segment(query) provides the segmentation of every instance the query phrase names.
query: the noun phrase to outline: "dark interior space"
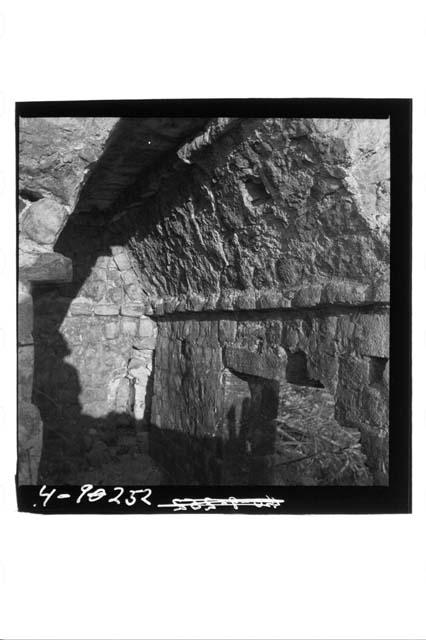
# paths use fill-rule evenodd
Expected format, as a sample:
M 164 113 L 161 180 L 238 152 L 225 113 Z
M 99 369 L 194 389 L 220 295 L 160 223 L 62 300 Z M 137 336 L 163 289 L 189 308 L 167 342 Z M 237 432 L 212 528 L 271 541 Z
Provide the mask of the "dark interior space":
M 287 357 L 286 378 L 289 383 L 297 385 L 319 388 L 324 388 L 324 385 L 320 381 L 312 379 L 308 374 L 307 367 L 307 361 L 306 354 L 300 350 L 293 353 L 287 350 Z

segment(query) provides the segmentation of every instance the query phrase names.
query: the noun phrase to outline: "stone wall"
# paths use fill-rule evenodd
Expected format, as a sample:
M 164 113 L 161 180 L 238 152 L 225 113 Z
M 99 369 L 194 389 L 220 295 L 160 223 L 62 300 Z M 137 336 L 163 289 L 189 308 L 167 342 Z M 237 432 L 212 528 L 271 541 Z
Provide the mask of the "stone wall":
M 123 196 L 121 217 L 127 220 L 127 244 L 138 270 L 140 295 L 148 300 L 155 316 L 174 317 L 169 323 L 160 321 L 154 380 L 153 423 L 156 427 L 153 452 L 161 456 L 161 444 L 174 473 L 178 473 L 176 457 L 172 460 L 166 450 L 182 448 L 181 460 L 187 459 L 181 476 L 189 475 L 190 460 L 201 460 L 198 443 L 217 439 L 217 423 L 223 422 L 224 370 L 229 369 L 261 379 L 282 379 L 282 372 L 293 353 L 305 354 L 309 374 L 327 388 L 335 404 L 335 416 L 342 426 L 359 429 L 373 482 L 386 483 L 388 471 L 388 403 L 389 205 L 389 122 L 372 120 L 250 119 L 219 119 L 216 129 L 186 144 L 177 154 L 183 161 L 179 167 L 174 160 L 133 187 L 127 204 Z M 255 310 L 280 311 L 276 320 L 230 322 L 231 331 L 238 331 L 231 340 L 216 335 L 217 314 L 234 311 L 249 314 Z M 211 479 L 229 475 L 216 470 L 210 475 L 207 468 L 192 469 L 193 477 Z M 179 322 L 177 314 L 193 313 L 190 320 Z M 297 314 L 286 316 L 286 308 Z M 194 454 L 185 450 L 189 442 Z
M 387 313 L 380 309 L 363 310 L 330 308 L 322 311 L 284 312 L 257 312 L 246 318 L 242 311 L 237 318 L 216 314 L 193 315 L 186 319 L 164 317 L 158 321 L 158 335 L 155 359 L 154 392 L 151 421 L 156 428 L 153 432 L 153 455 L 164 456 L 163 464 L 172 467 L 174 475 L 191 477 L 193 481 L 228 483 L 236 475 L 235 460 L 229 461 L 229 452 L 236 449 L 248 474 L 257 454 L 270 469 L 266 483 L 276 482 L 273 467 L 278 461 L 274 459 L 278 435 L 272 421 L 284 412 L 279 400 L 285 394 L 286 386 L 324 387 L 334 401 L 336 419 L 343 427 L 359 430 L 371 473 L 378 482 L 386 477 L 388 461 L 387 436 L 388 346 Z M 278 401 L 274 411 L 263 422 L 255 401 L 256 384 L 261 385 L 271 407 L 275 393 Z M 241 401 L 247 399 L 245 416 L 252 427 L 241 434 Z M 235 389 L 235 375 L 245 379 L 239 388 Z M 208 453 L 203 457 L 199 451 L 203 449 Z M 273 380 L 277 385 L 269 391 Z M 169 439 L 173 446 L 165 446 Z
M 121 215 L 128 217 L 129 245 L 139 265 L 139 277 L 143 292 L 155 302 L 162 300 L 167 311 L 296 307 L 339 302 L 358 304 L 389 300 L 389 121 L 366 120 L 248 119 L 239 122 L 211 145 L 200 149 L 195 143 L 192 155 L 176 167 L 174 162 L 146 176 L 129 194 L 129 209 L 123 201 Z
M 36 365 L 34 379 L 34 399 L 40 410 L 44 426 L 44 442 L 39 479 L 49 483 L 63 481 L 75 484 L 82 473 L 115 460 L 124 438 L 136 446 L 138 437 L 142 437 L 149 421 L 153 358 L 156 336 L 156 324 L 145 315 L 143 304 L 134 301 L 128 294 L 132 286 L 132 271 L 127 254 L 122 247 L 104 245 L 105 234 L 96 227 L 84 227 L 70 222 L 58 245 L 63 253 L 72 257 L 75 268 L 73 282 L 65 286 L 39 286 L 34 291 Z

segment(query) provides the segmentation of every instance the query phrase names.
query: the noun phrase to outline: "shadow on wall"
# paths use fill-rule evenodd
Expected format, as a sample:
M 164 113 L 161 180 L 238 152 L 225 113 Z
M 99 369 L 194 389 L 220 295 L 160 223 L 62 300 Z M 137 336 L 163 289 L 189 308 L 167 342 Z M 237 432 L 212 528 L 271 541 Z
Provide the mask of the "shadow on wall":
M 250 391 L 250 398 L 244 398 L 238 429 L 235 423 L 235 415 L 232 411 L 233 407 L 228 411 L 227 418 L 229 443 L 228 448 L 233 445 L 233 433 L 238 433 L 239 441 L 243 443 L 247 469 L 247 484 L 274 484 L 273 461 L 273 455 L 275 451 L 276 431 L 276 425 L 275 421 L 278 415 L 280 383 L 276 381 L 231 370 L 232 374 L 247 383 Z
M 55 250 L 73 260 L 74 281 L 70 284 L 39 285 L 33 287 L 34 313 L 34 369 L 33 402 L 39 409 L 43 424 L 43 447 L 38 482 L 78 484 L 92 479 L 102 483 L 143 483 L 158 484 L 166 480 L 149 458 L 146 429 L 149 411 L 149 402 L 145 403 L 144 415 L 134 416 L 134 391 L 128 367 L 147 364 L 142 359 L 147 351 L 134 351 L 133 347 L 140 339 L 135 318 L 104 317 L 69 314 L 70 307 L 77 297 L 84 295 L 95 304 L 100 301 L 118 306 L 124 301 L 124 293 L 118 284 L 121 274 L 110 269 L 111 280 L 106 282 L 107 270 L 103 268 L 104 282 L 93 275 L 99 262 L 112 260 L 110 245 L 118 243 L 109 230 L 74 220 L 72 215 L 56 243 Z M 150 373 L 145 368 L 147 394 L 152 388 L 152 367 Z M 120 382 L 124 390 L 124 397 L 118 402 Z
M 168 472 L 172 484 L 207 485 L 271 485 L 274 479 L 272 460 L 266 453 L 273 454 L 273 448 L 267 447 L 267 434 L 272 435 L 269 441 L 274 443 L 274 426 L 270 419 L 270 406 L 264 416 L 249 398 L 244 398 L 241 404 L 237 401 L 228 408 L 223 424 L 215 437 L 204 435 L 196 436 L 182 430 L 166 429 L 151 425 L 150 440 L 150 451 L 154 459 L 159 461 Z M 270 427 L 262 431 L 262 426 Z
M 33 402 L 39 409 L 43 423 L 43 445 L 38 481 L 47 484 L 79 484 L 90 481 L 105 484 L 145 483 L 156 484 L 163 482 L 165 477 L 147 456 L 148 446 L 146 427 L 146 414 L 143 420 L 136 420 L 132 414 L 131 404 L 122 411 L 111 411 L 103 415 L 99 415 L 104 405 L 106 381 L 104 377 L 105 365 L 97 361 L 101 352 L 92 351 L 78 368 L 84 366 L 86 374 L 93 376 L 92 388 L 84 388 L 79 370 L 67 362 L 72 352 L 61 332 L 69 302 L 64 294 L 70 291 L 63 286 L 53 287 L 38 287 L 34 292 L 34 344 L 35 348 Z M 87 401 L 91 395 L 94 400 L 92 404 L 94 416 L 85 412 L 81 400 Z M 89 342 L 106 342 L 102 335 L 103 329 L 101 325 L 98 335 L 89 336 Z M 147 385 L 153 384 L 151 375 Z M 123 369 L 120 373 L 125 381 Z M 48 309 L 43 308 L 48 301 Z

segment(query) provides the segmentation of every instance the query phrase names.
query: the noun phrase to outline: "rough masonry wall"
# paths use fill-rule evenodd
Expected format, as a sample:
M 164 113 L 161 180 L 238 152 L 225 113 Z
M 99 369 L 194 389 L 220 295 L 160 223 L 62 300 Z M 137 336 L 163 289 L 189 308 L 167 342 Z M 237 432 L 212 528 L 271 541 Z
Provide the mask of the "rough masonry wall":
M 136 451 L 137 437 L 145 429 L 149 420 L 152 365 L 156 334 L 156 324 L 144 314 L 143 305 L 135 302 L 127 295 L 132 282 L 132 270 L 125 250 L 119 246 L 110 246 L 111 236 L 98 227 L 88 227 L 70 222 L 58 245 L 63 253 L 71 258 L 75 267 L 72 284 L 39 287 L 34 291 L 36 363 L 34 381 L 34 396 L 42 416 L 44 427 L 44 442 L 40 473 L 40 479 L 47 482 L 65 481 L 76 484 L 78 476 L 91 468 L 98 468 L 113 461 L 123 449 L 123 442 L 127 440 L 130 448 L 132 441 Z
M 167 451 L 167 438 L 173 438 L 173 451 L 189 438 L 192 443 L 214 437 L 222 402 L 224 370 L 230 367 L 212 321 L 211 329 L 203 329 L 201 313 L 282 309 L 313 309 L 308 318 L 280 319 L 276 329 L 276 344 L 266 352 L 251 349 L 252 375 L 260 376 L 269 355 L 282 371 L 289 352 L 300 351 L 307 359 L 310 373 L 334 395 L 336 419 L 343 425 L 359 429 L 374 482 L 387 482 L 388 449 L 387 386 L 389 368 L 387 356 L 389 281 L 389 121 L 286 119 L 242 119 L 227 123 L 222 136 L 217 135 L 211 144 L 196 139 L 177 153 L 183 162 L 179 168 L 175 161 L 148 175 L 129 193 L 129 206 L 122 205 L 121 220 L 126 220 L 129 251 L 138 266 L 140 298 L 146 300 L 146 312 L 159 316 L 194 311 L 193 323 L 160 322 L 155 363 L 153 417 L 157 442 L 162 438 Z M 262 339 L 255 324 L 247 324 L 247 340 L 268 345 L 268 330 L 262 319 Z M 348 307 L 341 316 L 329 310 L 337 305 Z M 249 357 L 228 349 L 228 359 Z M 181 460 L 198 457 L 182 453 Z M 234 362 L 232 366 L 237 372 L 242 367 Z
M 135 229 L 130 246 L 140 265 L 141 294 L 162 300 L 169 311 L 187 309 L 276 308 L 338 302 L 355 304 L 370 301 L 388 301 L 389 247 L 389 122 L 373 120 L 292 120 L 275 119 L 246 119 L 236 124 L 212 145 L 193 152 L 179 168 L 173 164 L 168 172 L 166 167 L 147 176 L 132 193 L 133 203 L 127 214 Z
M 253 381 L 277 381 L 277 398 L 286 394 L 286 387 L 299 383 L 291 367 L 295 356 L 306 359 L 307 385 L 315 381 L 322 385 L 334 400 L 336 418 L 342 426 L 360 430 L 369 468 L 374 477 L 386 477 L 387 462 L 388 388 L 388 317 L 384 312 L 333 309 L 327 312 L 256 312 L 249 318 L 232 319 L 231 314 L 213 319 L 206 314 L 200 319 L 194 313 L 192 318 L 180 319 L 176 316 L 159 320 L 155 362 L 154 392 L 151 421 L 158 429 L 153 430 L 153 454 L 166 457 L 161 461 L 179 477 L 191 477 L 205 483 L 230 483 L 238 470 L 235 458 L 228 465 L 227 458 L 236 448 L 242 458 L 250 451 L 252 461 L 256 456 L 256 448 L 262 450 L 268 439 L 266 450 L 258 455 L 271 470 L 267 477 L 269 485 L 275 481 L 273 466 L 280 463 L 277 457 L 278 432 L 267 433 L 268 424 L 260 424 L 258 414 L 251 428 L 236 441 L 229 424 L 230 371 Z M 247 413 L 253 412 L 253 392 L 247 387 Z M 278 417 L 284 408 L 278 406 L 272 419 Z M 174 444 L 170 447 L 161 447 L 167 440 Z

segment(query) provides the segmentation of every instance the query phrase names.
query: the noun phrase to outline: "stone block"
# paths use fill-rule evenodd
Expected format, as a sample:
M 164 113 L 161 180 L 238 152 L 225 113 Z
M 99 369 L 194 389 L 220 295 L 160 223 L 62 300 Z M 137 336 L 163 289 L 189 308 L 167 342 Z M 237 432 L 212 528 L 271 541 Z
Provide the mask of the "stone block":
M 187 306 L 186 297 L 184 296 L 179 296 L 178 299 L 177 305 L 175 311 L 178 312 L 183 312 L 186 310 Z
M 120 287 L 116 287 L 115 286 L 111 287 L 108 287 L 107 289 L 105 298 L 106 302 L 113 304 L 120 305 L 122 301 L 123 297 L 123 291 Z
M 265 351 L 261 354 L 244 349 L 232 347 L 226 347 L 224 358 L 225 366 L 238 372 L 250 375 L 263 377 L 269 379 L 279 379 L 284 378 L 287 361 L 286 355 L 284 350 L 279 354 L 269 350 Z
M 134 284 L 136 284 L 138 281 L 137 277 L 135 273 L 132 269 L 127 270 L 121 273 L 123 283 L 127 286 Z
M 145 337 L 149 337 L 153 336 L 155 331 L 156 327 L 155 323 L 149 318 L 141 318 L 139 322 L 139 328 L 138 335 L 143 338 Z
M 73 274 L 72 267 L 72 263 L 71 259 L 57 253 L 51 252 L 45 252 L 47 253 L 33 254 L 30 256 L 20 256 L 19 271 L 20 277 L 31 282 L 71 282 Z
M 101 280 L 105 282 L 107 281 L 108 277 L 107 275 L 108 273 L 107 269 L 103 267 L 99 267 L 96 262 L 91 271 L 90 278 L 91 279 L 96 279 Z
M 222 310 L 233 310 L 234 306 L 233 305 L 233 298 L 231 294 L 231 292 L 223 291 L 222 291 L 220 296 L 217 301 L 217 309 Z
M 104 269 L 108 269 L 110 265 L 111 261 L 111 257 L 109 256 L 99 256 L 97 259 L 96 264 L 96 268 Z
M 272 291 L 261 292 L 258 296 L 256 303 L 256 308 L 261 309 L 270 309 L 281 308 L 288 305 L 285 301 L 284 297 L 280 292 L 271 290 Z
M 368 285 L 361 283 L 347 281 L 347 282 L 332 281 L 323 288 L 321 296 L 321 304 L 361 304 L 365 302 L 368 297 Z
M 111 253 L 114 257 L 126 252 L 125 248 L 122 246 L 114 245 L 110 247 Z
M 141 359 L 137 357 L 132 357 L 128 365 L 128 369 L 129 371 L 143 367 L 145 367 L 145 362 Z
M 283 346 L 284 346 L 290 350 L 293 351 L 297 350 L 299 346 L 301 336 L 300 331 L 297 326 L 292 323 L 288 322 L 283 322 L 282 342 Z
M 131 283 L 133 284 L 126 285 L 125 288 L 125 292 L 127 296 L 131 302 L 138 302 L 142 300 L 143 300 L 143 293 L 139 284 L 137 283 Z M 145 308 L 145 313 L 149 313 L 148 312 Z
M 95 315 L 102 316 L 112 316 L 119 315 L 119 309 L 118 305 L 106 304 L 97 304 L 94 309 Z
M 164 313 L 164 303 L 162 298 L 155 299 L 157 300 L 151 301 L 151 303 L 153 308 L 154 314 L 159 315 L 163 315 Z
M 110 287 L 112 285 L 118 286 L 122 286 L 122 278 L 120 273 L 118 270 L 109 268 L 107 274 L 107 279 Z M 115 262 L 114 265 L 115 267 Z
M 388 402 L 387 393 L 385 394 L 380 390 L 373 387 L 365 387 L 362 393 L 360 410 L 362 413 L 363 422 L 367 423 L 368 425 L 380 428 L 388 428 Z
M 152 363 L 152 350 L 139 349 L 133 345 L 132 350 L 132 357 L 138 358 L 139 359 L 143 361 L 144 365 L 148 368 L 150 368 Z
M 362 448 L 367 457 L 367 463 L 373 475 L 375 485 L 385 486 L 389 484 L 389 444 L 388 431 L 385 429 L 378 429 L 363 423 L 360 427 Z
M 88 298 L 98 303 L 104 296 L 106 292 L 107 288 L 106 282 L 99 278 L 94 278 L 90 277 L 85 283 L 82 290 L 83 295 Z
M 109 322 L 105 324 L 104 331 L 105 337 L 109 340 L 117 338 L 119 331 L 119 323 L 117 322 Z
M 265 322 L 266 334 L 266 340 L 269 346 L 281 345 L 282 323 L 280 320 L 270 320 Z
M 296 292 L 292 300 L 292 307 L 306 307 L 315 306 L 320 303 L 322 287 L 321 285 L 309 285 L 301 288 Z
M 164 298 L 164 313 L 169 314 L 167 313 L 172 313 L 176 310 L 178 303 L 178 298 L 176 297 L 168 297 Z
M 122 316 L 135 317 L 139 317 L 144 314 L 144 303 L 128 303 L 122 305 L 120 311 Z
M 130 336 L 136 336 L 137 332 L 138 324 L 136 319 L 132 318 L 122 318 L 121 323 L 121 332 L 123 335 Z
M 217 293 L 213 293 L 207 296 L 204 307 L 205 312 L 206 311 L 211 310 L 215 310 L 217 307 L 217 302 L 219 297 Z
M 60 233 L 68 217 L 69 213 L 66 207 L 51 199 L 47 198 L 44 198 L 32 203 L 26 210 L 21 222 L 21 232 L 32 240 L 42 245 L 53 245 Z
M 198 311 L 198 312 L 203 310 L 205 302 L 204 298 L 200 295 L 196 294 L 191 294 L 188 298 L 187 307 L 189 310 Z M 160 313 L 158 312 L 156 311 L 156 313 Z
M 116 392 L 115 400 L 115 404 L 114 408 L 117 413 L 126 413 L 129 409 L 130 404 L 131 386 L 130 381 L 126 378 L 122 378 L 119 382 Z
M 82 298 L 76 298 L 71 304 L 69 309 L 72 316 L 90 316 L 93 312 L 94 307 L 92 301 Z
M 389 303 L 390 299 L 390 279 L 389 272 L 388 272 L 378 280 L 374 282 L 371 288 L 371 296 L 372 300 L 380 302 L 385 302 Z
M 309 360 L 307 368 L 309 376 L 313 379 L 321 381 L 321 382 L 327 390 L 334 394 L 336 390 L 338 382 L 339 361 L 337 357 L 322 352 Z
M 369 384 L 370 370 L 369 361 L 365 358 L 359 358 L 348 356 L 341 356 L 339 363 L 339 385 L 348 389 L 358 390 Z
M 143 337 L 139 338 L 138 343 L 138 349 L 143 350 L 154 350 L 156 346 L 156 338 L 155 336 L 152 336 L 148 337 Z
M 236 337 L 237 327 L 237 321 L 231 320 L 219 320 L 219 340 L 222 345 L 226 342 L 234 342 Z
M 374 356 L 384 358 L 389 358 L 389 337 L 390 333 L 389 324 L 389 314 L 362 314 L 359 318 L 355 329 L 354 340 L 358 350 L 363 355 Z
M 248 291 L 237 296 L 234 301 L 234 308 L 239 310 L 250 309 L 256 309 L 256 303 L 255 296 L 254 292 L 248 292 Z

